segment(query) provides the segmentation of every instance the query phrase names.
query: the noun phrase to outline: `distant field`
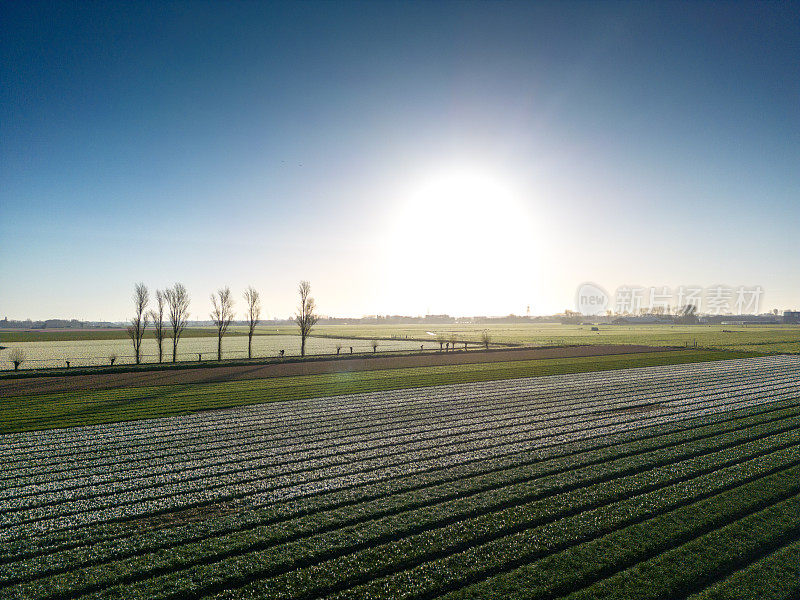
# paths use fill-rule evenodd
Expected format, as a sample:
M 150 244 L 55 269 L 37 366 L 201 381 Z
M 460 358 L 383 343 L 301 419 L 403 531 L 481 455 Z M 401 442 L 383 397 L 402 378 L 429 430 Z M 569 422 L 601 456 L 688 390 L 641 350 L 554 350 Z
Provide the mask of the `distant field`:
M 247 600 L 435 600 L 599 599 L 796 600 L 800 589 L 800 357 L 771 356 L 764 358 L 414 389 L 256 406 L 175 418 L 0 437 L 0 598 L 43 599 Z
M 125 387 L 107 390 L 90 390 L 8 397 L 0 406 L 0 433 L 4 433 L 95 424 L 192 413 L 212 409 L 270 402 L 439 385 L 572 373 L 752 357 L 754 353 L 696 350 L 680 350 L 649 353 L 481 363 L 334 373 L 206 383 L 194 383 L 145 387 Z
M 551 324 L 523 324 L 519 325 L 505 325 L 365 326 L 332 325 L 316 328 L 316 334 L 361 337 L 373 337 L 435 339 L 440 335 L 446 339 L 454 337 L 460 340 L 480 341 L 484 331 L 488 332 L 493 342 L 536 346 L 574 344 L 638 344 L 658 346 L 693 346 L 696 342 L 699 347 L 719 349 L 750 350 L 784 353 L 800 353 L 800 325 L 773 325 L 736 327 L 717 325 L 680 326 L 676 325 L 598 325 L 599 332 L 591 332 L 591 326 Z
M 342 346 L 345 354 L 352 345 L 355 353 L 372 351 L 371 340 L 379 340 L 378 352 L 418 350 L 421 345 L 427 350 L 438 350 L 440 341 L 480 342 L 484 330 L 488 332 L 493 344 L 536 347 L 541 346 L 616 344 L 693 347 L 768 353 L 800 353 L 800 325 L 755 326 L 737 327 L 714 325 L 680 326 L 669 325 L 637 326 L 599 325 L 599 332 L 592 332 L 590 326 L 551 324 L 489 325 L 463 325 L 405 326 L 383 325 L 320 325 L 314 328 L 308 347 L 310 354 L 335 354 L 337 344 Z M 131 345 L 122 329 L 113 331 L 104 330 L 48 331 L 0 331 L 0 345 L 9 346 L 21 342 L 28 358 L 25 368 L 65 366 L 65 360 L 71 360 L 71 366 L 108 364 L 110 354 L 118 355 L 117 364 L 133 363 Z M 299 355 L 300 341 L 296 327 L 259 327 L 254 344 L 255 357 L 275 357 L 284 348 L 287 356 Z M 208 361 L 216 352 L 215 330 L 204 328 L 186 329 L 185 339 L 179 347 L 179 361 L 196 360 L 199 352 Z M 244 327 L 232 328 L 224 348 L 225 358 L 245 358 L 247 346 Z M 146 362 L 155 362 L 155 343 L 149 333 L 142 347 Z M 9 350 L 0 351 L 0 369 L 12 368 L 7 359 Z
M 69 360 L 72 368 L 86 366 L 108 366 L 112 355 L 116 356 L 115 365 L 133 364 L 134 360 L 131 342 L 127 339 L 118 339 L 10 342 L 2 344 L 20 349 L 25 353 L 26 361 L 22 368 L 63 368 Z M 301 343 L 300 335 L 276 335 L 255 335 L 252 348 L 254 358 L 268 359 L 278 357 L 282 349 L 286 356 L 299 356 Z M 373 352 L 371 340 L 312 337 L 306 341 L 306 355 L 335 354 L 337 346 L 342 346 L 342 353 L 349 354 L 351 346 L 355 354 Z M 217 337 L 201 336 L 191 336 L 180 340 L 177 359 L 180 363 L 195 362 L 201 357 L 208 362 L 216 359 L 217 347 Z M 223 344 L 223 359 L 240 360 L 247 358 L 248 339 L 245 335 L 225 337 Z M 423 344 L 428 351 L 439 349 L 438 344 L 433 342 L 425 344 L 414 341 L 393 339 L 379 341 L 378 351 L 418 351 Z M 142 363 L 157 363 L 157 347 L 155 341 L 148 338 L 142 344 Z M 2 350 L 0 354 L 0 369 L 8 370 L 14 368 L 8 359 L 11 350 Z M 166 361 L 171 361 L 171 340 L 166 340 L 164 356 Z
M 69 341 L 128 339 L 124 328 L 117 329 L 68 329 L 46 330 L 27 330 L 5 329 L 0 330 L 0 343 L 7 342 Z M 216 330 L 208 328 L 188 328 L 183 332 L 182 337 L 192 338 L 197 337 L 209 337 L 216 336 Z M 242 331 L 236 331 L 232 329 L 228 335 L 239 335 L 246 333 Z M 152 329 L 146 332 L 146 338 L 154 339 Z
M 682 326 L 678 325 L 599 325 L 600 332 L 592 332 L 589 326 L 552 324 L 476 325 L 319 325 L 313 329 L 313 336 L 393 340 L 414 339 L 435 342 L 440 338 L 479 342 L 484 331 L 488 332 L 493 342 L 536 346 L 572 344 L 636 344 L 666 346 L 698 345 L 705 348 L 752 349 L 767 352 L 781 352 L 800 353 L 800 325 L 765 325 L 738 327 L 717 325 Z M 28 331 L 0 330 L 0 344 L 7 342 L 99 340 L 126 339 L 125 330 L 90 330 Z M 297 335 L 297 327 L 258 327 L 257 335 Z M 207 328 L 189 328 L 183 334 L 187 337 L 214 337 L 217 331 Z M 240 336 L 247 334 L 243 327 L 232 327 L 228 335 Z M 146 337 L 151 338 L 153 333 L 149 331 Z

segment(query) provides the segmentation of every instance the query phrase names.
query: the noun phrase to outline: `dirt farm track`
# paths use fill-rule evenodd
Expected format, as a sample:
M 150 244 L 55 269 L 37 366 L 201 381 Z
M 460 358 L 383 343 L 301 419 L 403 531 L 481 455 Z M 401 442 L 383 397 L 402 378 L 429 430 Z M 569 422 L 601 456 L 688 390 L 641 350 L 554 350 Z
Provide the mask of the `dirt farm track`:
M 85 390 L 111 389 L 121 387 L 139 387 L 199 383 L 212 383 L 228 381 L 315 374 L 463 364 L 624 354 L 678 350 L 673 347 L 656 347 L 637 345 L 593 345 L 543 348 L 482 351 L 452 352 L 429 354 L 302 361 L 296 361 L 268 364 L 189 368 L 184 369 L 33 377 L 0 380 L 0 397 Z

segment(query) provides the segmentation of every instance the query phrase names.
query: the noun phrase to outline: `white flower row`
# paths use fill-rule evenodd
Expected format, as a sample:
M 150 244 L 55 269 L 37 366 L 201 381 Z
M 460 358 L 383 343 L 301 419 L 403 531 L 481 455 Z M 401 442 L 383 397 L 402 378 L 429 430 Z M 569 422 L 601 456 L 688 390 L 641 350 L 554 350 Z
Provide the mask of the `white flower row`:
M 251 416 L 267 417 L 270 422 L 291 424 L 295 420 L 313 422 L 320 418 L 344 419 L 351 412 L 358 418 L 371 408 L 379 412 L 395 408 L 402 410 L 408 406 L 410 400 L 430 404 L 465 393 L 491 389 L 508 381 L 493 381 L 484 383 L 454 384 L 429 388 L 426 396 L 421 398 L 413 389 L 350 395 L 345 406 L 340 397 L 327 397 L 293 401 L 289 403 L 272 403 L 170 418 L 168 422 L 158 419 L 49 431 L 32 432 L 2 436 L 6 451 L 0 450 L 0 455 L 22 453 L 27 449 L 34 452 L 48 441 L 56 440 L 61 448 L 67 448 L 71 441 L 79 447 L 117 443 L 122 447 L 129 447 L 140 439 L 147 443 L 160 434 L 171 436 L 178 429 L 185 428 L 196 433 L 206 432 L 215 435 L 220 427 L 230 426 L 230 416 L 235 414 L 237 421 Z M 798 357 L 779 356 L 763 358 L 664 366 L 532 378 L 540 387 L 608 386 L 618 381 L 629 382 L 661 381 L 666 374 L 675 375 L 683 373 L 691 377 L 700 377 L 707 373 L 716 378 L 728 374 L 741 375 L 747 372 L 755 373 L 766 368 L 780 369 L 787 372 L 798 367 Z M 530 386 L 531 379 L 510 380 L 524 386 Z
M 304 435 L 316 439 L 325 439 L 326 435 L 336 435 L 343 429 L 355 432 L 375 425 L 387 428 L 394 424 L 379 413 L 377 417 L 373 415 L 358 415 L 362 422 L 357 426 L 340 423 L 337 429 L 325 432 L 313 428 L 314 423 L 305 424 L 301 422 L 288 427 L 282 424 L 277 427 L 283 428 L 283 437 L 278 435 L 273 421 L 260 417 L 258 422 L 239 420 L 239 414 L 229 414 L 228 418 L 238 435 L 225 435 L 225 431 L 219 430 L 209 435 L 206 439 L 184 444 L 187 432 L 179 426 L 171 432 L 169 444 L 165 445 L 162 438 L 151 442 L 150 452 L 145 452 L 142 457 L 147 460 L 159 455 L 168 456 L 172 449 L 177 454 L 183 454 L 199 447 L 203 452 L 216 445 L 228 449 L 249 439 L 255 439 L 259 445 L 265 443 L 264 437 L 269 434 L 262 427 L 272 427 L 268 442 L 275 446 L 285 445 L 285 440 L 295 440 Z M 32 462 L 41 473 L 49 471 L 48 466 L 57 465 L 59 470 L 65 470 L 74 463 L 84 466 L 96 459 L 98 466 L 104 456 L 108 465 L 133 458 L 131 454 L 139 449 L 135 445 L 129 450 L 123 447 L 117 448 L 95 444 L 82 453 L 71 451 L 77 455 L 84 455 L 71 461 L 64 461 L 62 457 L 65 451 L 63 441 L 54 436 L 52 442 L 41 449 L 34 462 L 32 457 L 22 457 L 15 463 L 8 463 L 4 475 L 7 479 L 21 475 L 32 476 L 36 471 L 27 470 L 23 473 L 15 472 L 15 464 L 30 466 Z M 516 393 L 517 397 L 526 390 L 507 386 L 506 389 L 495 389 L 493 394 L 450 395 L 445 402 L 438 401 L 437 408 L 445 407 L 446 413 L 436 416 L 433 410 L 420 413 L 416 410 L 416 418 L 431 420 L 437 417 L 444 419 L 451 418 L 453 411 L 464 412 L 477 405 L 485 405 L 494 399 L 506 398 Z M 558 397 L 557 391 L 545 386 L 536 386 L 536 394 L 527 393 L 526 398 L 529 402 L 538 402 L 542 399 L 555 396 L 555 402 L 567 402 L 567 396 Z M 622 397 L 632 388 L 618 387 L 617 392 Z M 572 390 L 572 397 L 581 397 L 582 389 Z M 737 379 L 746 380 L 750 379 L 740 373 Z M 683 385 L 680 377 L 673 385 Z M 241 438 L 242 427 L 247 433 Z M 635 380 L 640 389 L 643 383 Z M 48 460 L 47 451 L 53 454 Z M 425 388 L 426 392 L 435 388 Z M 405 410 L 414 410 L 413 406 Z M 153 454 L 153 448 L 159 449 Z
M 80 524 L 97 523 L 109 519 L 146 514 L 151 511 L 190 505 L 202 502 L 250 495 L 251 502 L 258 498 L 271 502 L 344 487 L 415 472 L 430 468 L 440 468 L 470 460 L 475 460 L 496 454 L 498 447 L 498 437 L 494 436 L 475 443 L 467 443 L 456 452 L 444 455 L 417 453 L 413 462 L 394 462 L 360 465 L 349 468 L 321 469 L 307 472 L 304 476 L 277 477 L 267 480 L 258 478 L 248 482 L 203 482 L 200 487 L 177 487 L 173 496 L 149 497 L 145 494 L 120 495 L 111 503 L 78 502 L 76 510 L 56 514 L 50 509 L 27 515 L 42 521 L 23 523 L 6 522 L 8 535 L 27 525 L 34 528 L 71 527 Z M 593 425 L 593 430 L 605 433 L 623 430 L 627 427 L 658 423 L 719 410 L 729 410 L 730 406 L 717 401 L 704 403 L 692 410 L 679 407 L 655 417 L 621 419 L 617 416 L 599 417 Z M 543 436 L 549 437 L 548 443 L 552 443 L 555 435 L 558 441 L 583 438 L 592 430 L 581 424 L 547 430 L 535 439 L 520 439 L 519 432 L 502 436 L 503 451 L 520 451 L 541 446 Z M 743 406 L 771 400 L 757 397 L 740 399 L 735 405 Z
M 489 427 L 513 420 L 516 415 L 531 417 L 540 416 L 542 421 L 594 411 L 601 400 L 596 397 L 591 400 L 578 403 L 569 408 L 559 409 L 558 405 L 546 410 L 533 409 L 516 400 L 503 404 L 495 402 L 491 403 L 492 410 L 479 411 L 452 419 L 442 425 L 410 426 L 395 428 L 390 435 L 384 431 L 374 435 L 360 434 L 336 437 L 327 440 L 275 446 L 267 440 L 257 440 L 238 446 L 241 450 L 206 448 L 203 452 L 179 453 L 165 458 L 150 455 L 132 460 L 120 457 L 111 464 L 119 468 L 105 469 L 105 464 L 93 464 L 91 460 L 66 474 L 60 472 L 58 477 L 34 476 L 42 467 L 36 464 L 22 478 L 28 485 L 7 489 L 0 494 L 1 499 L 41 493 L 55 489 L 66 490 L 109 482 L 121 482 L 132 478 L 163 475 L 172 472 L 180 472 L 198 465 L 209 467 L 228 465 L 232 471 L 238 462 L 256 458 L 263 464 L 267 457 L 274 457 L 277 465 L 281 456 L 296 462 L 301 458 L 324 457 L 329 455 L 353 452 L 377 446 L 385 446 L 423 439 L 434 439 L 439 435 L 451 435 L 457 426 L 467 431 L 482 425 Z M 715 396 L 724 391 L 732 392 L 754 386 L 752 380 L 747 384 L 731 385 L 713 389 Z M 662 387 L 659 399 L 662 403 L 672 398 L 685 396 L 684 383 L 680 392 L 669 395 L 664 392 L 668 386 Z M 629 396 L 624 399 L 603 404 L 603 410 L 612 410 L 616 406 L 634 401 L 636 397 Z M 692 390 L 695 395 L 707 390 L 709 386 L 700 386 Z M 762 386 L 761 390 L 776 389 L 774 380 L 772 386 Z M 615 394 L 613 388 L 606 396 Z M 651 390 L 637 393 L 647 395 Z
M 401 428 L 393 434 L 370 438 L 340 439 L 341 443 L 300 447 L 265 448 L 256 444 L 246 450 L 199 453 L 174 457 L 170 461 L 153 460 L 142 465 L 141 461 L 126 462 L 120 461 L 120 465 L 129 465 L 129 469 L 109 472 L 97 467 L 83 470 L 69 480 L 48 481 L 7 490 L 0 497 L 0 513 L 11 507 L 32 506 L 116 493 L 128 489 L 141 489 L 173 482 L 212 476 L 220 476 L 259 469 L 290 472 L 305 469 L 304 461 L 317 461 L 318 467 L 385 455 L 396 451 L 412 452 L 444 444 L 457 444 L 459 439 L 479 439 L 487 433 L 494 434 L 506 428 L 520 429 L 525 423 L 530 428 L 556 425 L 560 422 L 579 423 L 579 418 L 598 414 L 596 399 L 592 401 L 570 409 L 541 411 L 522 406 L 469 417 L 455 418 L 445 427 L 421 426 Z M 740 395 L 749 386 L 741 385 L 715 389 L 698 399 L 699 389 L 693 390 L 693 403 Z M 673 400 L 686 400 L 685 391 L 659 396 L 662 405 Z M 625 400 L 604 404 L 600 415 L 636 399 L 628 396 Z M 763 386 L 759 393 L 774 392 L 787 386 L 781 385 Z M 27 498 L 21 503 L 7 501 Z

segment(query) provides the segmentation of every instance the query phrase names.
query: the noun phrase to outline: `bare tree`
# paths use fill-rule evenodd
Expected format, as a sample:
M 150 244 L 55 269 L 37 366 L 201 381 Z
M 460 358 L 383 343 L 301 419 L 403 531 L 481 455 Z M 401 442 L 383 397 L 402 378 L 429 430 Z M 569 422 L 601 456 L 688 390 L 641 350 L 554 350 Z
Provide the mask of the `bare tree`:
M 163 359 L 163 342 L 165 335 L 164 322 L 165 293 L 160 290 L 156 290 L 155 298 L 156 298 L 156 310 L 150 310 L 148 314 L 153 325 L 155 338 L 157 343 L 158 351 L 158 362 L 161 363 Z
M 15 371 L 19 369 L 20 365 L 24 363 L 26 359 L 25 353 L 22 349 L 18 348 L 13 348 L 10 353 L 8 359 L 14 366 Z
M 140 365 L 141 353 L 141 346 L 143 337 L 148 324 L 148 315 L 146 312 L 146 308 L 149 302 L 149 293 L 147 288 L 142 282 L 135 285 L 133 297 L 134 305 L 134 316 L 130 319 L 130 324 L 127 328 L 127 332 L 132 342 L 134 349 L 135 363 Z
M 213 309 L 210 315 L 218 330 L 218 362 L 222 357 L 222 339 L 229 325 L 233 318 L 233 300 L 229 286 L 224 288 L 219 289 L 216 295 L 212 294 L 211 297 Z
M 374 353 L 377 352 L 378 342 L 377 340 L 372 340 L 371 344 Z
M 252 358 L 252 340 L 255 329 L 260 320 L 261 306 L 259 292 L 251 286 L 244 291 L 244 297 L 247 305 L 248 333 L 248 358 Z
M 697 315 L 697 306 L 693 304 L 687 304 L 680 308 L 674 321 L 676 324 L 696 324 L 700 321 Z
M 111 353 L 109 356 L 110 365 L 113 366 L 118 357 L 116 353 Z
M 306 340 L 312 328 L 317 322 L 319 318 L 314 312 L 315 308 L 315 300 L 309 296 L 310 292 L 310 283 L 304 280 L 299 283 L 298 290 L 300 298 L 299 310 L 295 317 L 296 322 L 300 328 L 301 336 L 301 356 L 305 356 L 305 346 Z
M 172 363 L 176 362 L 177 348 L 180 337 L 186 326 L 189 314 L 189 304 L 190 302 L 188 292 L 184 286 L 180 283 L 176 283 L 173 287 L 164 291 L 164 294 L 168 309 L 169 317 L 172 329 L 172 343 L 173 347 L 172 356 Z
M 486 350 L 488 351 L 491 340 L 490 334 L 489 334 L 488 330 L 484 330 L 482 334 L 481 340 L 484 345 Z

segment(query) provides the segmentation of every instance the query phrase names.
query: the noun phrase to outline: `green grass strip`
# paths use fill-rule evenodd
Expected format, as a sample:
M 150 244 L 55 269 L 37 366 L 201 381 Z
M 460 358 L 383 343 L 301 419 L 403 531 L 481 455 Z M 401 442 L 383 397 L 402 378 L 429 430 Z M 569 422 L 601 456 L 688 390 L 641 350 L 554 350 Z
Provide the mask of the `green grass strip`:
M 766 508 L 756 513 L 735 521 L 616 574 L 568 596 L 568 600 L 592 600 L 596 598 L 606 598 L 610 600 L 656 600 L 666 597 L 685 597 L 690 593 L 703 587 L 703 583 L 717 574 L 732 570 L 747 563 L 750 557 L 761 555 L 800 536 L 800 498 L 794 497 Z M 641 542 L 646 547 L 650 538 L 640 540 L 632 537 L 627 540 L 632 556 L 639 556 L 632 549 Z M 771 593 L 764 597 L 775 598 Z
M 800 467 L 793 468 L 717 494 L 719 482 L 711 483 L 710 479 L 693 480 L 539 527 L 533 527 L 441 559 L 429 561 L 411 568 L 341 592 L 330 598 L 354 600 L 404 599 L 422 596 L 430 597 L 517 565 L 524 567 L 447 596 L 451 600 L 455 598 L 497 599 L 550 597 L 568 592 L 576 586 L 599 576 L 616 561 L 625 560 L 632 551 L 643 558 L 656 549 L 667 549 L 688 536 L 694 536 L 800 492 Z M 218 596 L 220 598 L 243 598 L 250 589 L 245 589 Z M 714 495 L 698 501 L 709 493 Z
M 653 353 L 550 359 L 395 369 L 270 378 L 219 383 L 135 387 L 26 396 L 17 396 L 6 399 L 0 407 L 0 434 L 187 414 L 215 408 L 224 408 L 268 402 L 441 385 L 595 371 L 700 362 L 751 357 L 760 355 L 748 352 L 686 350 Z
M 689 597 L 690 600 L 795 600 L 800 597 L 800 539 L 778 549 L 765 557 L 730 575 L 726 578 Z
M 788 511 L 791 516 L 790 528 L 800 526 L 800 498 L 796 495 L 800 490 L 800 473 L 796 467 L 774 475 L 627 527 L 499 575 L 445 596 L 446 600 L 518 598 L 554 598 L 612 574 L 628 565 L 649 558 L 730 523 L 784 500 L 788 501 L 778 505 L 778 512 Z M 684 565 L 680 568 L 691 569 L 691 565 Z

